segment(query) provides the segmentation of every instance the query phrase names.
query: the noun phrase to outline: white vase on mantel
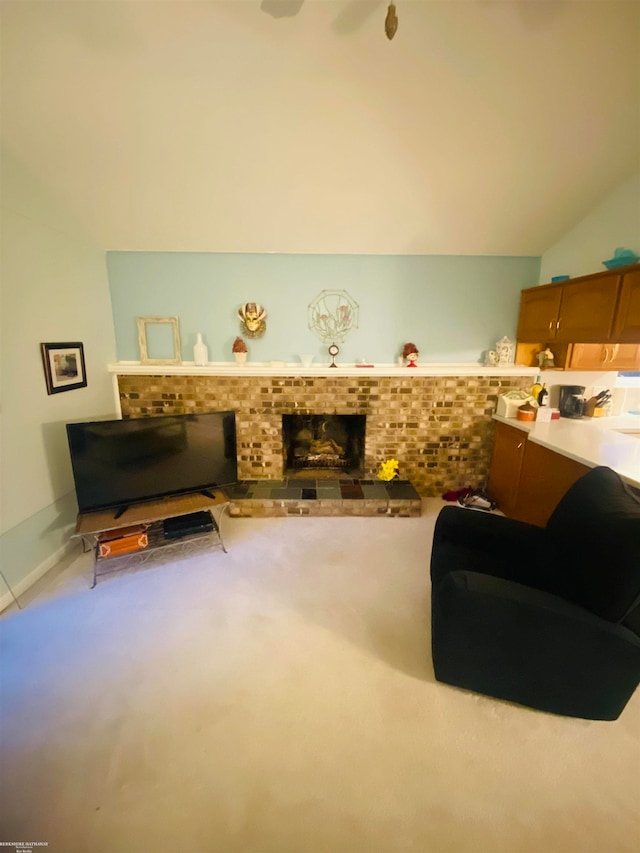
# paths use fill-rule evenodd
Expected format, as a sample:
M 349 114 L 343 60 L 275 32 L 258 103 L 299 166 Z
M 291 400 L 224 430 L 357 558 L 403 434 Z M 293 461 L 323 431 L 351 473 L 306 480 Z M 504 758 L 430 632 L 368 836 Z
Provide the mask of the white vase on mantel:
M 194 360 L 195 366 L 207 366 L 208 362 L 208 348 L 203 342 L 201 333 L 198 331 L 196 343 L 194 346 Z
M 247 360 L 247 352 L 233 352 L 234 355 L 236 363 L 241 364 L 245 364 Z

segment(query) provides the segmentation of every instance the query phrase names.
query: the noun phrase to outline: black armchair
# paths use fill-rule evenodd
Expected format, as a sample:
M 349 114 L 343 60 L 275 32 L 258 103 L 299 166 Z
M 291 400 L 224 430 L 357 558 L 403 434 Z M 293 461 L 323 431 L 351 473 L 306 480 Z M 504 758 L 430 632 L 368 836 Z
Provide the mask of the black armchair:
M 431 559 L 432 603 L 432 653 L 436 680 L 549 712 L 588 719 L 617 720 L 640 680 L 640 498 L 609 467 L 596 467 L 579 479 L 560 500 L 545 529 L 481 511 L 449 506 L 442 509 L 436 522 Z

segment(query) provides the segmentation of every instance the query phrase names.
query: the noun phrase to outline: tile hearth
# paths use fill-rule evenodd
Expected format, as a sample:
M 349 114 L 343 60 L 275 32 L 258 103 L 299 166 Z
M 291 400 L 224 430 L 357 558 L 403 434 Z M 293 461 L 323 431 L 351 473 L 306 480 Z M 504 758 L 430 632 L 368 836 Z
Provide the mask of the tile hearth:
M 230 502 L 229 513 L 230 517 L 315 516 L 366 516 L 415 517 L 421 515 L 421 498 L 410 482 L 405 480 L 387 482 L 343 477 L 338 479 L 314 478 L 310 477 L 278 480 L 246 480 L 225 489 Z

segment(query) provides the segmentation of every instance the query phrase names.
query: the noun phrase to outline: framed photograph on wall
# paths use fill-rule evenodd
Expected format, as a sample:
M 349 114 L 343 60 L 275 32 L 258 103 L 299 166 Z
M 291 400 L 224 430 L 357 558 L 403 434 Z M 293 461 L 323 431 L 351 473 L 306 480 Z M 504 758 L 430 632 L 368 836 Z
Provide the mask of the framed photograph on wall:
M 87 386 L 87 382 L 83 346 L 79 341 L 69 343 L 41 343 L 41 351 L 48 394 L 58 393 Z

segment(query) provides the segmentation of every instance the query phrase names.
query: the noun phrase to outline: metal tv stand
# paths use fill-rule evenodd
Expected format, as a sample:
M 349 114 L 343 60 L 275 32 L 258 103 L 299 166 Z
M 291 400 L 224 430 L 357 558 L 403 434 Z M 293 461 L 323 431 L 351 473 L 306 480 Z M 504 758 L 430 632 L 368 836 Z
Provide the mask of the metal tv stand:
M 95 588 L 98 578 L 147 563 L 162 564 L 181 557 L 202 553 L 209 549 L 219 547 L 227 554 L 220 528 L 222 516 L 229 505 L 229 500 L 221 490 L 206 493 L 198 492 L 130 505 L 124 509 L 112 509 L 78 514 L 74 536 L 82 539 L 85 551 L 94 549 L 93 578 L 91 588 Z M 148 538 L 148 546 L 140 550 L 114 556 L 103 557 L 99 555 L 99 534 L 144 524 Z M 214 530 L 189 534 L 176 539 L 164 539 L 164 519 L 196 512 L 203 510 L 210 512 Z

